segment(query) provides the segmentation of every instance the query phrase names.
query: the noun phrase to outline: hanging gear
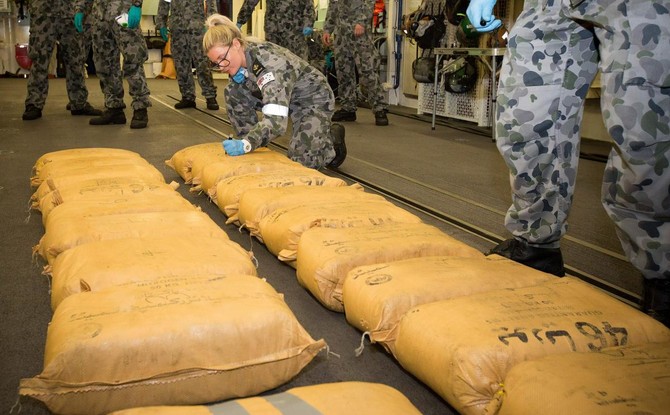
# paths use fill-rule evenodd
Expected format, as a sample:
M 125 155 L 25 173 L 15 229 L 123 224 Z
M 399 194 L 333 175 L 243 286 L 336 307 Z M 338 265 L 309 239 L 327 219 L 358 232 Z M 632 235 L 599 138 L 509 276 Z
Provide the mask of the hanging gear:
M 468 92 L 472 90 L 477 82 L 478 76 L 474 58 L 462 56 L 452 61 L 445 65 L 441 72 L 443 76 L 446 91 L 459 94 Z

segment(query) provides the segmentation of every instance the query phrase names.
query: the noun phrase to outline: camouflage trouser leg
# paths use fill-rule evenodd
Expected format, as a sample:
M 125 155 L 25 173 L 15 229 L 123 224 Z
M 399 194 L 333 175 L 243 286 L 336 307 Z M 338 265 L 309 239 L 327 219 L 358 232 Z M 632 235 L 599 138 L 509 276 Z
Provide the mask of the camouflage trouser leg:
M 80 110 L 84 108 L 87 102 L 88 96 L 88 91 L 85 82 L 84 67 L 86 60 L 83 47 L 83 39 L 84 35 L 77 32 L 73 25 L 61 25 L 60 45 L 63 51 L 63 60 L 66 70 L 66 88 L 71 106 L 71 110 Z
M 120 45 L 114 31 L 119 31 L 114 27 L 119 25 L 114 21 L 96 21 L 93 26 L 92 37 L 92 43 L 94 51 L 94 56 L 97 56 L 96 63 L 96 73 L 99 78 L 102 91 L 104 95 L 105 103 L 105 107 L 110 109 L 119 108 L 125 108 L 124 95 L 123 80 L 120 63 Z
M 306 108 L 292 108 L 291 117 L 293 129 L 292 136 L 287 153 L 289 158 L 307 167 L 318 169 L 326 166 L 335 156 L 331 134 L 331 118 L 334 111 L 334 97 L 329 87 L 322 92 L 332 95 L 330 99 L 317 99 L 321 104 L 316 103 Z
M 144 64 L 148 58 L 148 51 L 146 43 L 139 28 L 133 29 L 123 28 L 117 25 L 119 43 L 121 47 L 121 52 L 123 56 L 123 74 L 128 83 L 129 89 L 129 93 L 132 98 L 131 107 L 135 110 L 151 107 L 150 94 L 147 83 L 144 68 Z
M 272 27 L 266 22 L 265 28 L 265 33 L 267 41 L 274 43 L 287 49 L 307 61 L 307 42 L 305 38 L 302 34 L 302 28 L 295 28 L 286 26 L 281 28 Z
M 171 32 L 172 34 L 172 42 L 171 51 L 175 66 L 179 88 L 183 99 L 194 101 L 196 96 L 195 85 L 192 72 L 192 65 L 196 64 L 196 71 L 198 78 L 198 82 L 205 98 L 211 98 L 216 97 L 216 88 L 214 85 L 212 75 L 208 64 L 208 60 L 202 49 L 202 35 L 188 31 L 175 30 Z
M 346 32 L 342 34 L 338 33 L 335 37 L 334 46 L 334 53 L 338 84 L 338 95 L 340 99 L 342 109 L 349 111 L 355 111 L 357 106 L 356 97 L 356 68 L 359 73 L 359 79 L 368 96 L 368 102 L 374 112 L 386 109 L 385 96 L 378 74 L 379 62 L 380 57 L 373 44 L 370 34 L 366 33 L 359 37 L 355 37 L 352 32 Z
M 43 108 L 48 94 L 49 83 L 48 82 L 48 68 L 50 59 L 56 43 L 57 37 L 58 26 L 45 16 L 31 16 L 31 23 L 29 39 L 29 56 L 32 61 L 27 86 L 27 96 L 25 101 L 25 105 L 33 105 L 41 109 Z
M 661 3 L 651 8 L 649 2 L 636 1 L 586 0 L 574 9 L 568 0 L 527 1 L 512 31 L 501 75 L 498 102 L 498 146 L 510 169 L 513 201 L 506 218 L 506 226 L 515 235 L 526 239 L 533 245 L 556 247 L 566 230 L 566 220 L 573 197 L 579 150 L 579 134 L 584 96 L 595 73 L 598 60 L 595 50 L 594 33 L 584 28 L 583 20 L 597 23 L 595 33 L 600 41 L 601 67 L 605 85 L 602 105 L 606 124 L 618 149 L 608 168 L 604 188 L 613 188 L 615 196 L 604 195 L 605 206 L 618 227 L 624 248 L 628 253 L 646 249 L 647 265 L 631 256 L 631 261 L 649 277 L 652 269 L 668 269 L 668 240 L 668 164 L 668 95 L 667 88 L 669 68 L 668 11 Z M 635 11 L 621 12 L 632 5 L 641 9 L 645 20 L 652 23 L 645 28 L 634 22 Z M 645 88 L 650 79 L 660 79 L 663 88 Z M 622 156 L 630 163 L 649 164 L 649 168 L 627 165 L 618 158 Z M 666 22 L 659 25 L 654 24 L 656 11 Z M 642 225 L 646 218 L 655 218 L 654 225 Z M 665 191 L 647 191 L 657 185 Z M 629 219 L 633 225 L 623 223 L 618 217 Z M 623 85 L 621 81 L 625 76 L 629 85 Z M 619 99 L 626 95 L 625 103 Z M 663 48 L 666 53 L 657 53 Z
M 605 171 L 602 193 L 603 205 L 614 223 L 623 248 L 632 264 L 641 271 L 646 278 L 670 278 L 670 1 L 651 3 L 642 1 L 612 2 L 602 0 L 590 5 L 582 5 L 575 12 L 606 27 L 625 27 L 621 32 L 613 34 L 601 29 L 597 32 L 601 45 L 602 76 L 603 92 L 601 102 L 605 124 L 613 139 L 614 146 Z M 602 16 L 604 9 L 614 7 L 608 20 Z

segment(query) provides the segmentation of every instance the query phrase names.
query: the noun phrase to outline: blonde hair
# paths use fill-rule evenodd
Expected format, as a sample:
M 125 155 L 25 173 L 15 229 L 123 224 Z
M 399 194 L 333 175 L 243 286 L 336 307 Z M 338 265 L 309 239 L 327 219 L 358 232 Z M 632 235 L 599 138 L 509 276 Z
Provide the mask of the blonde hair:
M 205 25 L 208 28 L 203 38 L 203 48 L 206 53 L 215 46 L 230 46 L 234 39 L 238 39 L 241 45 L 245 47 L 246 43 L 241 32 L 236 25 L 228 17 L 218 14 L 212 14 L 206 21 Z

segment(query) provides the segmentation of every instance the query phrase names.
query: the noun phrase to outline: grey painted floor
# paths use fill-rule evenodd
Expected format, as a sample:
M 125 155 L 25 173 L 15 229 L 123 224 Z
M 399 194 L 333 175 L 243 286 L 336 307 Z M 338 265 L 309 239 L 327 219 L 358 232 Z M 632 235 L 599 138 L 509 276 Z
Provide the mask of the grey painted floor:
M 46 152 L 77 147 L 117 147 L 136 151 L 162 171 L 168 181 L 184 182 L 163 163 L 179 150 L 195 144 L 220 140 L 222 134 L 233 133 L 226 123 L 225 111 L 174 110 L 172 106 L 179 95 L 176 80 L 150 80 L 153 106 L 149 112 L 149 128 L 131 131 L 128 126 L 89 126 L 87 117 L 72 117 L 65 109 L 67 98 L 63 79 L 52 80 L 49 97 L 41 120 L 21 121 L 26 81 L 22 79 L 0 79 L 0 235 L 0 325 L 1 341 L 0 413 L 7 413 L 17 401 L 18 379 L 37 375 L 41 371 L 47 325 L 51 317 L 48 280 L 40 274 L 41 266 L 32 256 L 32 249 L 43 233 L 40 215 L 29 211 L 31 169 L 36 159 Z M 463 123 L 449 123 L 459 129 L 438 125 L 433 131 L 429 123 L 397 114 L 409 112 L 402 109 L 393 109 L 388 127 L 376 127 L 370 110 L 359 109 L 357 122 L 346 124 L 349 155 L 339 172 L 426 208 L 430 215 L 399 203 L 422 217 L 427 222 L 481 250 L 487 250 L 507 235 L 502 225 L 504 213 L 509 203 L 509 186 L 505 167 L 490 138 Z M 323 338 L 339 357 L 320 355 L 294 380 L 278 389 L 332 381 L 357 380 L 386 383 L 399 389 L 425 414 L 448 414 L 455 413 L 443 400 L 405 371 L 379 347 L 368 346 L 361 357 L 354 357 L 354 350 L 360 342 L 360 333 L 346 323 L 343 315 L 326 310 L 297 283 L 294 269 L 283 265 L 256 242 L 254 251 L 259 260 L 259 274 L 285 295 L 286 301 L 313 338 Z M 600 182 L 604 165 L 601 161 L 582 160 L 574 208 L 570 218 L 571 226 L 563 247 L 566 264 L 582 277 L 629 300 L 639 298 L 641 279 L 623 257 L 612 226 L 599 203 Z M 187 185 L 180 188 L 183 196 L 198 205 L 228 232 L 232 239 L 248 249 L 250 236 L 225 223 L 225 216 L 203 196 L 189 194 Z M 33 400 L 20 399 L 23 414 L 47 414 L 47 410 Z M 102 97 L 95 77 L 88 80 L 91 93 L 89 101 L 96 107 L 102 107 Z M 608 149 L 600 143 L 584 143 L 583 149 L 603 154 Z M 460 227 L 447 223 L 444 218 L 461 223 Z M 199 97 L 198 106 L 204 109 L 204 101 Z M 217 80 L 220 91 L 225 82 Z M 285 137 L 277 143 L 287 144 Z

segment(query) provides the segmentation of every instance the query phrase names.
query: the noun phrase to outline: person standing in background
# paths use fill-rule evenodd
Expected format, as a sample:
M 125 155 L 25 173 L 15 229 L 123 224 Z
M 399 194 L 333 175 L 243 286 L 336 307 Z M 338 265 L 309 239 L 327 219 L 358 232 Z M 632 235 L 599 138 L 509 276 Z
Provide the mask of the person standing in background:
M 182 96 L 181 100 L 174 105 L 175 109 L 196 108 L 195 100 L 196 94 L 192 71 L 193 64 L 195 65 L 197 78 L 209 110 L 218 110 L 219 106 L 216 99 L 217 89 L 214 83 L 208 60 L 202 49 L 202 39 L 205 29 L 205 21 L 208 16 L 218 12 L 216 1 L 210 0 L 184 0 L 161 0 L 156 18 L 156 26 L 164 40 L 168 42 L 168 28 L 172 38 L 171 53 L 174 63 L 180 92 Z
M 511 172 L 512 203 L 504 223 L 513 236 L 489 251 L 541 270 L 561 276 L 565 273 L 559 242 L 567 230 L 567 219 L 572 203 L 579 158 L 580 135 L 585 95 L 599 69 L 602 86 L 601 108 L 605 125 L 612 139 L 613 146 L 605 170 L 601 195 L 603 206 L 613 222 L 624 251 L 631 262 L 642 274 L 644 284 L 642 309 L 670 327 L 670 1 L 586 0 L 526 0 L 523 10 L 512 28 L 500 75 L 497 102 L 497 145 Z M 471 0 L 467 10 L 468 18 L 477 31 L 485 32 L 496 29 L 502 22 L 493 15 L 494 0 Z
M 274 43 L 289 50 L 304 60 L 308 60 L 308 47 L 306 37 L 312 35 L 315 16 L 313 0 L 266 0 L 266 7 L 264 28 L 266 41 Z M 259 0 L 244 0 L 237 17 L 237 28 L 248 22 Z
M 123 77 L 127 80 L 132 101 L 133 115 L 130 128 L 135 129 L 145 128 L 148 123 L 147 108 L 151 106 L 150 96 L 143 65 L 148 57 L 147 46 L 140 29 L 140 23 L 142 12 L 142 0 L 95 0 L 92 11 L 93 17 L 93 27 L 92 40 L 94 53 L 98 58 L 96 62 L 96 72 L 99 78 L 105 99 L 105 110 L 101 116 L 90 120 L 91 125 L 126 124 L 124 96 Z M 94 0 L 75 0 L 75 11 L 74 24 L 78 32 L 84 32 L 83 22 L 85 17 L 86 3 Z M 120 63 L 120 55 L 123 55 L 123 72 Z
M 334 113 L 332 121 L 356 121 L 357 93 L 356 71 L 358 68 L 360 81 L 367 94 L 367 100 L 371 107 L 375 117 L 375 125 L 384 126 L 388 125 L 387 113 L 388 107 L 385 101 L 385 94 L 379 76 L 380 57 L 374 46 L 372 36 L 370 32 L 375 4 L 375 0 L 330 0 L 327 11 L 322 40 L 326 46 L 334 45 L 335 68 L 338 82 L 338 96 L 340 100 L 341 109 Z
M 42 110 L 47 99 L 49 84 L 48 75 L 49 63 L 57 42 L 62 50 L 63 62 L 66 69 L 66 88 L 69 100 L 69 108 L 72 115 L 83 115 L 92 116 L 101 115 L 101 111 L 92 107 L 88 100 L 88 92 L 85 82 L 84 66 L 86 58 L 83 48 L 83 36 L 77 33 L 72 25 L 60 23 L 72 19 L 71 3 L 67 0 L 31 0 L 28 5 L 30 15 L 29 56 L 32 61 L 27 86 L 27 96 L 25 102 L 25 110 L 22 116 L 22 120 L 34 120 L 42 117 Z

